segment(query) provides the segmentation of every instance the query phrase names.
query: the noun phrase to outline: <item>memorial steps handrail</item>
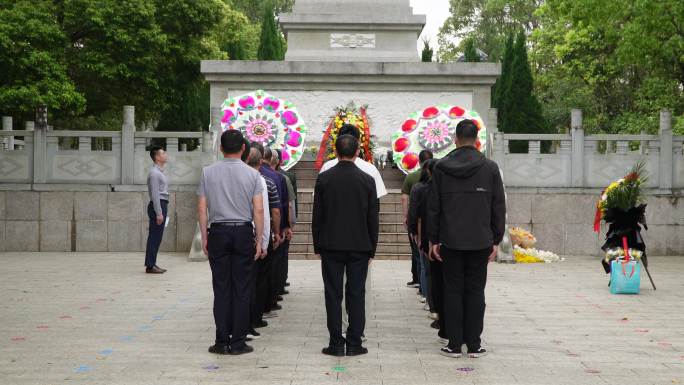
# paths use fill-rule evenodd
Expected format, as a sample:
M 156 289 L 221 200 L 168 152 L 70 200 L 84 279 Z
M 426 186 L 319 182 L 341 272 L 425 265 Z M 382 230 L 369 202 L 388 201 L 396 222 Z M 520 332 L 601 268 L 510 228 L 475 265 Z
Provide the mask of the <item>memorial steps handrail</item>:
M 136 138 L 197 138 L 199 139 L 203 138 L 204 132 L 200 131 L 189 131 L 184 132 L 176 131 L 150 131 L 148 132 L 144 131 L 134 133 Z

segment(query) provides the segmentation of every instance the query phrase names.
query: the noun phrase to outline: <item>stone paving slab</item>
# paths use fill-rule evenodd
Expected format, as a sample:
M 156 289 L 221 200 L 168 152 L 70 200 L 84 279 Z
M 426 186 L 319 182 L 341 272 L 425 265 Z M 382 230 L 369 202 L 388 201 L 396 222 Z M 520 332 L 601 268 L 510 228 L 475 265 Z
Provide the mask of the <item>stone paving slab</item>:
M 0 253 L 0 384 L 256 384 L 288 384 L 293 385 L 337 383 L 362 384 L 675 384 L 684 382 L 684 309 L 682 305 L 684 257 L 652 258 L 651 269 L 659 289 L 654 292 L 644 280 L 639 296 L 615 296 L 608 293 L 607 280 L 595 258 L 569 257 L 565 262 L 548 265 L 490 265 L 484 339 L 490 355 L 480 359 L 450 359 L 439 356 L 436 335 L 413 290 L 405 287 L 410 267 L 410 261 L 375 261 L 373 267 L 367 330 L 369 354 L 358 358 L 332 358 L 319 353 L 327 341 L 320 263 L 316 261 L 290 261 L 290 295 L 286 296 L 279 318 L 271 319 L 262 339 L 252 343 L 256 353 L 238 357 L 215 356 L 206 352 L 213 339 L 212 296 L 208 263 L 189 263 L 182 254 L 162 254 L 158 263 L 170 270 L 162 276 L 144 275 L 142 253 Z

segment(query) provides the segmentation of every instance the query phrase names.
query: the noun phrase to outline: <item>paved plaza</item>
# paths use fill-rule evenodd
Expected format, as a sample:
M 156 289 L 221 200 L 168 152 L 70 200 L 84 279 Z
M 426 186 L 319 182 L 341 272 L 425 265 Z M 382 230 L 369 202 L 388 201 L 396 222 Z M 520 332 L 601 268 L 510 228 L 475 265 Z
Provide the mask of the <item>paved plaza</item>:
M 492 354 L 480 359 L 451 359 L 440 356 L 435 330 L 429 328 L 429 318 L 416 299 L 415 290 L 405 287 L 409 269 L 409 261 L 378 261 L 373 264 L 371 298 L 366 333 L 370 355 L 351 358 L 335 358 L 322 355 L 319 350 L 328 342 L 319 261 L 292 261 L 290 265 L 290 295 L 286 296 L 279 318 L 271 319 L 260 340 L 253 342 L 256 353 L 237 357 L 212 355 L 206 351 L 213 342 L 212 296 L 208 263 L 189 263 L 182 254 L 162 254 L 158 262 L 170 271 L 157 277 L 143 274 L 142 254 L 4 253 L 0 255 L 0 384 L 319 384 L 336 382 L 354 384 L 668 384 L 684 382 L 684 311 L 682 304 L 684 257 L 652 258 L 652 271 L 659 289 L 654 292 L 643 278 L 641 296 L 616 296 L 608 293 L 607 281 L 596 258 L 572 257 L 561 263 L 548 265 L 491 265 L 487 295 L 488 306 L 485 327 L 485 345 Z

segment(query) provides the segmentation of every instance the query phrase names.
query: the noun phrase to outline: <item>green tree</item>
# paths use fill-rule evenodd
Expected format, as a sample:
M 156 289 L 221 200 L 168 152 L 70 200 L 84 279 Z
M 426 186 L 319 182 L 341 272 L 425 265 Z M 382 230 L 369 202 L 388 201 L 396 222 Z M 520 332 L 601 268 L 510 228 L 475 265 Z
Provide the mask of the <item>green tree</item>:
M 262 20 L 264 14 L 263 10 L 266 5 L 270 4 L 273 12 L 277 15 L 286 12 L 290 12 L 294 4 L 294 0 L 232 0 L 232 4 L 234 5 L 235 9 L 241 12 L 249 18 L 253 22 L 258 22 Z
M 506 108 L 504 104 L 506 100 L 502 97 L 505 90 L 505 86 L 509 81 L 511 74 L 511 67 L 514 56 L 513 48 L 514 48 L 514 33 L 509 33 L 506 43 L 501 65 L 502 71 L 501 75 L 494 86 L 492 92 L 492 105 L 498 109 L 498 120 L 499 122 L 503 121 Z
M 67 59 L 63 48 L 69 41 L 58 25 L 55 15 L 55 6 L 50 2 L 17 1 L 0 3 L 0 68 L 0 112 L 4 115 L 10 115 L 33 119 L 33 112 L 38 105 L 45 104 L 51 110 L 68 109 L 79 113 L 85 108 L 85 97 L 76 90 L 76 86 L 68 74 Z
M 501 103 L 503 107 L 502 121 L 498 124 L 503 132 L 512 133 L 547 133 L 546 125 L 542 113 L 541 106 L 533 93 L 534 83 L 528 59 L 525 32 L 521 31 L 516 38 L 513 50 L 514 54 L 510 70 L 510 76 L 504 85 Z M 520 143 L 520 146 L 512 146 L 512 150 L 525 150 L 527 143 Z
M 438 57 L 441 62 L 454 61 L 464 50 L 464 43 L 466 38 L 471 38 L 476 46 L 487 54 L 490 61 L 500 61 L 503 54 L 506 39 L 509 33 L 514 33 L 521 28 L 528 32 L 538 27 L 539 23 L 535 11 L 544 0 L 450 0 L 451 16 L 446 20 L 439 33 L 439 46 Z
M 480 56 L 475 45 L 473 38 L 466 38 L 464 45 L 463 57 L 465 62 L 480 62 Z
M 269 3 L 264 9 L 264 15 L 262 19 L 262 23 L 259 48 L 257 54 L 258 60 L 284 60 L 284 49 L 281 34 L 279 30 L 273 13 L 273 9 Z
M 421 53 L 421 61 L 424 62 L 432 62 L 434 54 L 434 50 L 433 49 L 430 45 L 430 41 L 428 39 L 424 39 L 426 40 L 423 40 L 424 45 L 423 49 Z

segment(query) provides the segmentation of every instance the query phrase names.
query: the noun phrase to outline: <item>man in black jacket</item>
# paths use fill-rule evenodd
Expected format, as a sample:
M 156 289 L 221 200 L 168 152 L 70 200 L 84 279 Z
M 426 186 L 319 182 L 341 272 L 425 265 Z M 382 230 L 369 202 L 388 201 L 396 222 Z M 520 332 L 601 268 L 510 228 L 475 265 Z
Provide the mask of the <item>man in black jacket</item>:
M 362 346 L 362 337 L 365 326 L 365 283 L 368 271 L 368 266 L 375 254 L 378 240 L 379 226 L 379 204 L 374 180 L 354 164 L 359 148 L 358 139 L 350 135 L 341 135 L 335 142 L 339 163 L 329 170 L 320 174 L 316 180 L 312 219 L 312 232 L 315 253 L 321 256 L 328 330 L 330 335 L 329 346 L 323 349 L 324 354 L 336 356 L 344 356 L 346 342 L 346 356 L 365 354 L 369 351 Z M 344 293 L 343 282 L 345 271 L 347 275 L 347 287 L 349 323 L 345 340 L 342 335 L 342 310 L 341 305 Z
M 486 158 L 475 146 L 478 129 L 473 121 L 463 120 L 458 124 L 456 132 L 456 149 L 435 165 L 432 181 L 432 187 L 428 204 L 428 233 L 432 257 L 443 262 L 445 321 L 450 343 L 440 350 L 442 355 L 455 358 L 460 357 L 463 343 L 467 345 L 469 357 L 476 358 L 486 354 L 486 350 L 480 345 L 485 309 L 485 290 L 488 262 L 493 262 L 504 233 L 506 212 L 504 190 L 500 172 L 496 163 Z

